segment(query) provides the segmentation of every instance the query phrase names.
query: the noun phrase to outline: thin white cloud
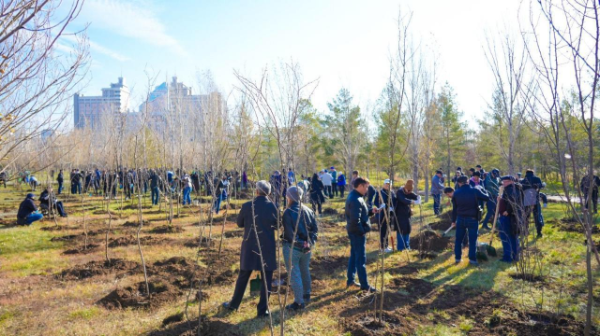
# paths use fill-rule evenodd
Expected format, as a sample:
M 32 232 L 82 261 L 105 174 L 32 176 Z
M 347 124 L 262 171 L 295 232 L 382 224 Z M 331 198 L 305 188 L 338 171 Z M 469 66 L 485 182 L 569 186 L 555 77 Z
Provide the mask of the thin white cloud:
M 110 49 L 96 43 L 92 41 L 89 41 L 90 48 L 94 51 L 103 54 L 121 62 L 130 60 L 130 58 Z
M 91 22 L 94 28 L 101 29 L 105 29 L 122 36 L 137 39 L 149 44 L 160 47 L 166 47 L 177 54 L 184 55 L 188 55 L 178 41 L 167 33 L 165 26 L 151 9 L 151 5 L 144 2 L 131 2 L 115 0 L 87 0 L 81 16 L 85 20 Z

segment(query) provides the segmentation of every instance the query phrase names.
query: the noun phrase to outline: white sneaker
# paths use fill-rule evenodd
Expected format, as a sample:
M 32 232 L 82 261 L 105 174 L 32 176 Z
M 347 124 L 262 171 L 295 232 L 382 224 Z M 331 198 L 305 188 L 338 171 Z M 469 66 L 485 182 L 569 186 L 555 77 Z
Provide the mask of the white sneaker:
M 393 252 L 393 249 L 389 247 L 385 249 L 385 253 L 388 253 Z

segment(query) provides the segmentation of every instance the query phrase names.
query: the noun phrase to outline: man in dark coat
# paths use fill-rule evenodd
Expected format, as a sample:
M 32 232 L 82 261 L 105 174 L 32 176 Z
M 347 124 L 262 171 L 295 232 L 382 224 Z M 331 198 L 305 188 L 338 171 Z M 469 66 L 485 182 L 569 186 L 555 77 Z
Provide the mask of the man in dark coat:
M 582 179 L 580 183 L 580 188 L 584 196 L 585 204 L 585 209 L 588 209 L 590 197 L 591 195 L 591 200 L 593 208 L 593 213 L 596 214 L 597 212 L 598 195 L 598 191 L 600 186 L 600 178 L 594 174 L 593 178 L 593 182 L 591 184 L 591 193 L 590 190 L 590 182 L 589 175 L 586 174 Z
M 267 198 L 271 191 L 271 184 L 263 180 L 256 183 L 256 196 L 253 200 L 243 204 L 237 219 L 238 226 L 244 228 L 244 235 L 241 248 L 240 269 L 232 300 L 223 304 L 224 308 L 237 311 L 241 302 L 252 272 L 261 271 L 261 294 L 257 309 L 257 317 L 270 315 L 268 308 L 268 295 L 271 291 L 273 271 L 277 269 L 276 258 L 276 252 L 275 231 L 277 226 L 278 210 L 274 203 Z M 256 237 L 258 234 L 258 242 Z
M 374 213 L 378 213 L 379 209 L 369 209 L 363 197 L 368 194 L 370 183 L 368 179 L 357 177 L 353 182 L 354 189 L 350 192 L 346 200 L 345 207 L 346 227 L 351 246 L 347 272 L 347 288 L 354 286 L 359 287 L 364 291 L 375 292 L 375 288 L 371 287 L 368 281 L 366 269 L 366 235 L 371 229 L 369 218 Z M 357 272 L 360 283 L 356 283 L 354 279 Z
M 519 260 L 519 233 L 524 230 L 524 217 L 523 194 L 520 184 L 515 183 L 513 176 L 508 175 L 501 178 L 504 189 L 502 196 L 497 196 L 500 202 L 499 205 L 500 222 L 499 229 L 500 236 L 503 247 L 503 256 L 500 261 L 511 263 Z
M 529 223 L 529 215 L 533 214 L 538 239 L 542 237 L 542 229 L 544 225 L 544 221 L 541 208 L 539 193 L 541 189 L 545 187 L 545 183 L 543 183 L 539 177 L 534 175 L 534 171 L 532 169 L 528 169 L 524 178 L 519 181 L 522 186 L 524 195 L 523 204 L 525 207 L 526 223 Z
M 35 205 L 34 200 L 35 194 L 29 193 L 24 201 L 20 205 L 17 215 L 17 224 L 22 225 L 30 225 L 34 222 L 42 219 L 43 215 L 37 211 L 37 207 Z

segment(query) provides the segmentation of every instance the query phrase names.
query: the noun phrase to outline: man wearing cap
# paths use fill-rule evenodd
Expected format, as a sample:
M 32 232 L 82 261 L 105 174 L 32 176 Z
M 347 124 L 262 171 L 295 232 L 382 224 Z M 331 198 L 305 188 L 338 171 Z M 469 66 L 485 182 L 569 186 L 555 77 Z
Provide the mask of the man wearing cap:
M 381 191 L 375 194 L 374 203 L 375 207 L 383 210 L 376 215 L 378 220 L 380 232 L 380 249 L 387 253 L 393 251 L 388 245 L 388 236 L 389 228 L 396 228 L 396 216 L 394 211 L 394 207 L 396 204 L 396 195 L 391 190 L 391 180 L 386 178 Z M 390 198 L 390 193 L 392 197 Z
M 318 229 L 314 212 L 307 207 L 300 204 L 303 194 L 303 190 L 296 187 L 289 187 L 286 194 L 287 200 L 287 208 L 284 212 L 282 219 L 283 232 L 281 237 L 284 261 L 286 268 L 290 275 L 291 281 L 291 286 L 294 293 L 294 302 L 285 308 L 295 310 L 301 310 L 305 308 L 305 304 L 309 303 L 311 292 L 311 279 L 309 267 L 311 256 L 311 251 L 317 239 Z
M 455 263 L 460 264 L 462 252 L 462 242 L 468 233 L 469 242 L 469 251 L 468 255 L 470 264 L 477 265 L 476 253 L 478 230 L 479 200 L 487 201 L 489 198 L 488 194 L 482 188 L 474 188 L 469 184 L 467 176 L 461 176 L 458 180 L 459 187 L 454 193 L 452 200 L 453 207 L 452 214 L 452 226 L 456 228 L 455 257 Z
M 434 201 L 434 205 L 433 206 L 435 215 L 439 215 L 440 213 L 441 196 L 443 192 L 444 188 L 443 179 L 443 173 L 441 170 L 437 170 L 435 174 L 432 179 L 432 185 L 430 191 Z
M 332 166 L 329 172 L 332 178 L 332 194 L 331 198 L 333 198 L 333 196 L 337 196 L 338 191 L 336 186 L 337 182 L 337 178 L 338 174 L 334 166 Z
M 498 196 L 500 220 L 499 231 L 501 240 L 503 247 L 503 257 L 501 261 L 510 263 L 518 260 L 519 244 L 518 235 L 523 227 L 524 221 L 523 192 L 519 184 L 514 183 L 514 177 L 508 175 L 501 178 L 504 191 L 502 197 Z
M 370 292 L 374 292 L 376 288 L 371 287 L 368 281 L 366 269 L 366 235 L 371 229 L 369 218 L 373 213 L 378 213 L 379 209 L 369 209 L 363 198 L 367 194 L 370 184 L 369 180 L 358 176 L 353 183 L 354 188 L 349 194 L 345 204 L 345 215 L 347 224 L 346 227 L 351 246 L 347 274 L 347 288 L 354 286 Z M 358 273 L 359 283 L 354 280 L 356 273 Z
M 43 214 L 39 213 L 35 204 L 34 199 L 35 195 L 31 193 L 28 193 L 25 200 L 21 202 L 17 215 L 17 225 L 30 225 L 34 222 L 43 219 Z
M 262 180 L 256 183 L 255 199 L 243 204 L 237 218 L 237 225 L 244 228 L 244 234 L 241 247 L 240 268 L 232 300 L 223 304 L 224 309 L 237 310 L 242 300 L 248 282 L 253 271 L 260 271 L 262 280 L 260 298 L 257 308 L 257 317 L 270 315 L 268 308 L 268 296 L 271 290 L 273 271 L 277 269 L 276 257 L 275 231 L 277 227 L 278 209 L 267 197 L 271 192 L 271 186 L 269 182 Z

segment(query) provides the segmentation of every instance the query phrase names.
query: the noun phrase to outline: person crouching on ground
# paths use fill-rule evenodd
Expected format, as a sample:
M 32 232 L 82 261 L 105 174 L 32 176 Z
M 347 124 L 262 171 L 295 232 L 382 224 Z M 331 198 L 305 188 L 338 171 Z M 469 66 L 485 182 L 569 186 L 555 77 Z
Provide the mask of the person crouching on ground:
M 519 242 L 518 238 L 519 230 L 524 222 L 523 192 L 520 185 L 514 183 L 514 177 L 508 175 L 502 177 L 501 180 L 504 187 L 503 195 L 498 197 L 499 204 L 500 224 L 499 231 L 501 240 L 503 247 L 503 257 L 500 261 L 512 263 L 518 260 L 518 256 Z
M 397 250 L 402 251 L 406 249 L 410 251 L 410 238 L 411 228 L 410 219 L 412 215 L 411 204 L 419 205 L 421 202 L 421 197 L 413 192 L 414 186 L 414 181 L 410 179 L 406 181 L 405 185 L 398 190 L 396 194 L 397 203 L 395 207 L 398 220 L 397 235 Z
M 243 204 L 237 218 L 237 225 L 244 228 L 244 235 L 241 247 L 240 268 L 233 296 L 230 302 L 223 303 L 223 307 L 230 310 L 237 310 L 243 298 L 248 282 L 253 271 L 261 271 L 261 280 L 260 298 L 257 308 L 257 317 L 269 316 L 268 303 L 268 296 L 271 291 L 273 271 L 277 269 L 276 258 L 275 232 L 278 222 L 278 209 L 267 197 L 271 192 L 271 186 L 269 182 L 262 180 L 256 183 L 255 199 Z
M 369 218 L 374 213 L 378 213 L 379 209 L 373 209 L 369 210 L 363 198 L 367 194 L 370 183 L 367 178 L 357 177 L 353 182 L 354 189 L 350 192 L 345 203 L 345 215 L 347 224 L 346 227 L 351 246 L 347 272 L 347 288 L 352 286 L 359 287 L 363 290 L 371 292 L 376 292 L 375 288 L 371 287 L 368 282 L 366 267 L 366 235 L 371 229 Z M 359 283 L 354 280 L 356 273 L 358 273 Z
M 283 227 L 282 242 L 284 261 L 287 270 L 291 278 L 291 286 L 294 293 L 294 303 L 286 307 L 287 309 L 296 310 L 304 309 L 306 304 L 310 302 L 311 288 L 311 279 L 309 267 L 312 253 L 310 253 L 317 239 L 318 229 L 314 212 L 307 207 L 300 204 L 303 194 L 302 188 L 294 187 L 289 187 L 286 193 L 287 203 L 287 207 L 283 214 L 282 223 Z
M 466 176 L 461 176 L 458 180 L 459 187 L 454 193 L 452 200 L 453 207 L 452 214 L 452 227 L 456 227 L 455 258 L 455 264 L 461 263 L 462 247 L 461 243 L 468 232 L 469 244 L 469 251 L 468 255 L 470 264 L 474 265 L 478 265 L 476 255 L 476 251 L 478 232 L 479 210 L 479 200 L 487 201 L 489 198 L 488 194 L 481 188 L 474 188 L 470 185 Z
M 43 219 L 43 214 L 39 213 L 35 204 L 34 199 L 35 195 L 31 193 L 28 193 L 24 201 L 21 202 L 17 215 L 17 225 L 30 225 L 34 222 Z

